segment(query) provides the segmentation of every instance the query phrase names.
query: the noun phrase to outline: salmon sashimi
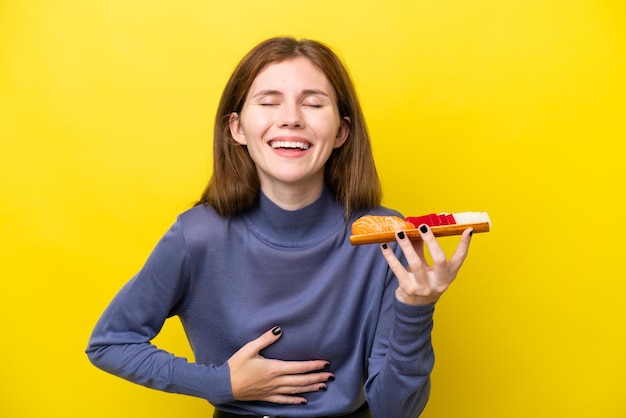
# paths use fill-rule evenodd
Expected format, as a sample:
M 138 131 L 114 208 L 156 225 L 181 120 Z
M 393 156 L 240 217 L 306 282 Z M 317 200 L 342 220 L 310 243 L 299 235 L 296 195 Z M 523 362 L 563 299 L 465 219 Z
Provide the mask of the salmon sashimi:
M 356 235 L 359 234 L 364 234 L 380 232 L 394 232 L 400 230 L 414 229 L 415 225 L 396 216 L 382 216 L 366 215 L 356 220 L 352 225 L 352 234 Z

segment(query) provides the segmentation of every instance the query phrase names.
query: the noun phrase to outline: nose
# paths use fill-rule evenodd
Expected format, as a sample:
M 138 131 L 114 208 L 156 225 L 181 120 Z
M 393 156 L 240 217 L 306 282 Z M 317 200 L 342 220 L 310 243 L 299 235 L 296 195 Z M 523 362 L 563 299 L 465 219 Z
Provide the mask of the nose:
M 296 103 L 284 103 L 281 107 L 281 111 L 279 117 L 279 125 L 284 128 L 300 128 L 304 126 L 304 120 L 300 106 Z

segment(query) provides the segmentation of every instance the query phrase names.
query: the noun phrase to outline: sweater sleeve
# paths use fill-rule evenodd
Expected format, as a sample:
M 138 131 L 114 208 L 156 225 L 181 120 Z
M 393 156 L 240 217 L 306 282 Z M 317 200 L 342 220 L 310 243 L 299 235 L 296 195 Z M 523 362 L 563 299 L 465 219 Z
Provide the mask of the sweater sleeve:
M 365 391 L 373 417 L 384 416 L 403 418 L 414 418 L 420 415 L 427 403 L 430 393 L 430 377 L 434 364 L 434 355 L 431 340 L 431 334 L 433 323 L 434 304 L 413 306 L 404 304 L 395 298 L 395 286 L 388 286 L 386 292 L 372 352 L 368 362 L 368 377 L 365 384 Z
M 90 361 L 103 370 L 138 384 L 163 391 L 184 394 L 203 398 L 212 403 L 225 403 L 233 400 L 228 365 L 205 365 L 192 362 L 156 347 L 150 342 L 160 331 L 166 319 L 174 314 L 186 301 L 192 284 L 189 252 L 181 223 L 177 221 L 161 239 L 139 273 L 124 286 L 111 302 L 97 323 L 90 338 L 86 352 Z

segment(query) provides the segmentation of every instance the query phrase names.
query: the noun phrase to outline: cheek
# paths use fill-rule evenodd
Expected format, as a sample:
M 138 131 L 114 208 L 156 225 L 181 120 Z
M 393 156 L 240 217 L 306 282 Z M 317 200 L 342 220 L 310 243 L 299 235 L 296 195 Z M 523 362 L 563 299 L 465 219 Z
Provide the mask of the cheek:
M 337 131 L 339 124 L 339 120 L 334 114 L 334 112 L 313 112 L 305 115 L 304 116 L 305 121 L 310 127 L 314 127 L 316 131 L 320 132 L 324 132 Z
M 326 119 L 319 121 L 317 126 L 319 127 L 318 131 L 319 135 L 330 140 L 335 140 L 339 134 L 340 124 L 338 120 L 326 118 Z
M 242 116 L 240 126 L 243 131 L 248 137 L 250 136 L 257 137 L 262 135 L 272 124 L 271 119 L 267 115 L 249 114 L 244 117 Z

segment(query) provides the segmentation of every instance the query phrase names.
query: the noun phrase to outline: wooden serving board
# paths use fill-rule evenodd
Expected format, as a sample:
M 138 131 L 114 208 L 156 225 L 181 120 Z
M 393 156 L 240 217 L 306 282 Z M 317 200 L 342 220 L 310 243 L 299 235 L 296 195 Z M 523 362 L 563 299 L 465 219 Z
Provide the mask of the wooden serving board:
M 457 235 L 461 235 L 463 231 L 472 227 L 475 233 L 489 232 L 490 228 L 490 224 L 487 222 L 482 223 L 459 224 L 436 226 L 429 227 L 436 237 L 440 237 Z M 380 232 L 378 233 L 358 234 L 350 236 L 350 241 L 352 245 L 356 245 L 382 243 L 395 241 L 395 232 Z M 410 240 L 420 240 L 421 236 L 420 231 L 417 229 L 409 229 L 404 231 Z

